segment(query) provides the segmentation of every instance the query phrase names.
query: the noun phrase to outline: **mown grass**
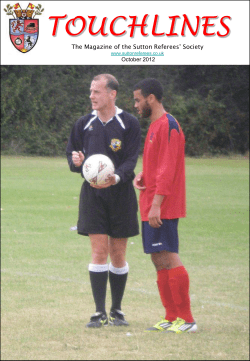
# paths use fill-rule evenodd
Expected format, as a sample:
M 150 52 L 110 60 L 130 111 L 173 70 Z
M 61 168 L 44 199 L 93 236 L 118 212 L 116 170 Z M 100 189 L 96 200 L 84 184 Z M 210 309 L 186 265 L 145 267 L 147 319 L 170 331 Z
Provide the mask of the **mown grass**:
M 130 270 L 123 305 L 130 326 L 126 328 L 85 329 L 85 325 L 94 309 L 87 267 L 90 260 L 89 238 L 80 236 L 69 228 L 76 225 L 79 192 L 82 181 L 80 176 L 69 171 L 66 160 L 62 158 L 16 157 L 3 156 L 1 162 L 2 171 L 1 176 L 1 267 L 2 271 L 1 300 L 2 309 L 1 342 L 2 359 L 15 360 L 98 360 L 151 360 L 189 359 L 199 360 L 228 359 L 249 360 L 249 162 L 242 157 L 232 158 L 186 159 L 187 194 L 187 218 L 181 220 L 179 225 L 180 241 L 180 256 L 189 273 L 192 310 L 199 327 L 199 333 L 182 335 L 145 333 L 144 329 L 159 321 L 164 312 L 157 291 L 155 271 L 149 256 L 143 253 L 140 236 L 129 239 L 127 254 Z M 108 285 L 107 300 L 107 310 L 110 306 L 110 291 Z M 142 169 L 140 159 L 136 171 Z

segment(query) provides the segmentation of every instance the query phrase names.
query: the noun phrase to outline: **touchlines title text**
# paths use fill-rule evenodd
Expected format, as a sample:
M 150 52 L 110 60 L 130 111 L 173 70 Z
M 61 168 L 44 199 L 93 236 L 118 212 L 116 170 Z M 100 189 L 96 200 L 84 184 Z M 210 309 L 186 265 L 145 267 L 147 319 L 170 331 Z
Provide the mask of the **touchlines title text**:
M 129 33 L 129 37 L 134 37 L 136 33 L 144 37 L 145 37 L 151 34 L 156 37 L 163 36 L 173 37 L 176 36 L 185 36 L 189 34 L 193 36 L 198 35 L 200 30 L 202 30 L 202 34 L 207 37 L 212 36 L 217 36 L 221 38 L 225 37 L 230 34 L 230 29 L 228 25 L 232 18 L 228 15 L 220 17 L 218 15 L 210 16 L 197 16 L 191 19 L 185 14 L 181 16 L 177 15 L 164 17 L 157 14 L 153 16 L 153 23 L 152 27 L 148 25 L 148 20 L 151 20 L 149 14 L 145 14 L 142 19 L 138 19 L 138 16 L 129 16 L 129 20 L 126 16 L 120 15 L 115 17 L 109 22 L 108 18 L 104 16 L 101 20 L 94 16 L 86 16 L 88 17 L 78 16 L 67 20 L 68 14 L 61 16 L 50 16 L 49 19 L 54 20 L 54 24 L 52 32 L 52 36 L 55 36 L 65 28 L 68 35 L 72 36 L 76 36 L 88 31 L 90 35 L 94 36 L 96 35 L 107 36 L 110 34 L 116 37 L 123 36 Z M 95 25 L 97 21 L 99 25 Z

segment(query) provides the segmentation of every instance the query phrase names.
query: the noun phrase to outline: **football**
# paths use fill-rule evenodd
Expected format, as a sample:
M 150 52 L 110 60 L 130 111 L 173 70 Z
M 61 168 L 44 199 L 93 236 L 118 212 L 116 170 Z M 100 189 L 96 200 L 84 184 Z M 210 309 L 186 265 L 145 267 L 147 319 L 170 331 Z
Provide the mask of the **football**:
M 114 169 L 115 171 L 114 165 L 110 158 L 102 154 L 95 154 L 89 157 L 88 157 L 84 163 L 82 170 L 84 178 L 90 183 L 94 183 L 96 185 L 102 185 L 108 182 L 109 178 L 109 176 L 114 174 Z

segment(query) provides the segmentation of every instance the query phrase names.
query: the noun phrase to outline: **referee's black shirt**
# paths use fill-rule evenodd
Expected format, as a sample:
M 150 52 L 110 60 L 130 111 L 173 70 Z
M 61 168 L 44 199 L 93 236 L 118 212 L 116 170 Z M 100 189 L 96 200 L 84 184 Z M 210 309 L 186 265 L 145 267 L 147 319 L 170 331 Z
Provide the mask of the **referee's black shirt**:
M 107 156 L 113 161 L 115 168 L 115 172 L 120 178 L 121 183 L 134 179 L 134 169 L 136 165 L 139 153 L 141 140 L 141 132 L 138 120 L 132 115 L 116 107 L 116 115 L 105 124 L 101 122 L 97 115 L 97 112 L 95 111 L 78 119 L 74 125 L 70 135 L 66 150 L 69 167 L 72 172 L 77 172 L 82 174 L 82 167 L 75 167 L 72 160 L 72 151 L 82 151 L 86 159 L 93 154 L 103 154 Z

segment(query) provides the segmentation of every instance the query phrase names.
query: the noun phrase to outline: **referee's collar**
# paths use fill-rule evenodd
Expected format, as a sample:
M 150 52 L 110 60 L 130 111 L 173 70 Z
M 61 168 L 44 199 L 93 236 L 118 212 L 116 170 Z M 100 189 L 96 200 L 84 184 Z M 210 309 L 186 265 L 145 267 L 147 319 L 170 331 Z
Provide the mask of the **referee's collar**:
M 116 106 L 115 105 L 116 112 L 115 116 L 116 116 L 122 113 L 123 111 L 123 110 L 119 108 Z M 91 114 L 97 116 L 97 110 L 93 110 Z
M 119 108 L 116 106 L 115 105 L 116 110 L 116 114 L 114 115 L 120 124 L 123 129 L 125 129 L 125 126 L 122 120 L 119 115 L 123 112 L 123 110 Z M 93 110 L 91 114 L 95 116 L 91 121 L 93 121 L 97 116 L 97 110 Z M 106 124 L 111 121 L 114 117 L 113 117 L 107 121 Z M 85 129 L 87 127 L 86 125 Z

